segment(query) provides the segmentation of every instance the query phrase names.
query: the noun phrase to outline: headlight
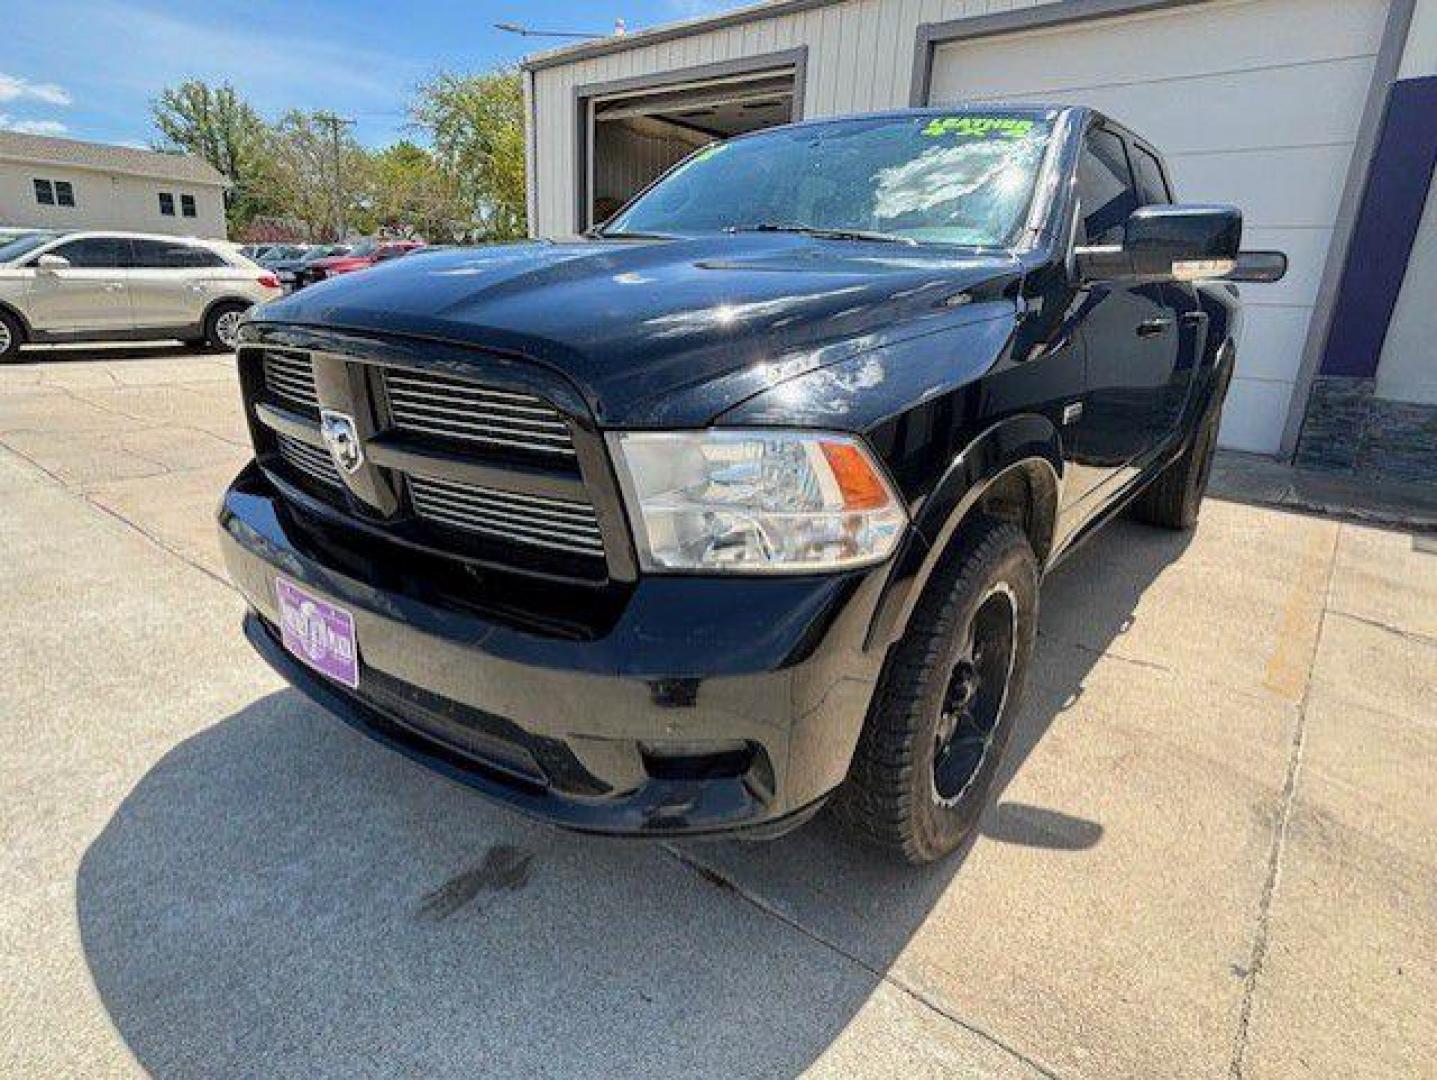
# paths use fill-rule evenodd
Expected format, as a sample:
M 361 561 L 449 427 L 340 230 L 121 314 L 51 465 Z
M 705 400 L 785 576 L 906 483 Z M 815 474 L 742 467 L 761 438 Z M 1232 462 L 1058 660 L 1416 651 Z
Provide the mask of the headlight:
M 884 474 L 858 439 L 838 434 L 752 430 L 709 431 L 674 433 L 619 433 L 610 435 L 643 568 L 652 571 L 802 572 L 827 571 L 877 563 L 893 552 L 908 518 Z

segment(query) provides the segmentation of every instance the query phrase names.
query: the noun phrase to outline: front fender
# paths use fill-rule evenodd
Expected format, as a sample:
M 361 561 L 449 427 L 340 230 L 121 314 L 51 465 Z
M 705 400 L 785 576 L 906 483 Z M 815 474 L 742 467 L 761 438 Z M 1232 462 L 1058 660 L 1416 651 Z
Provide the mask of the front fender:
M 1007 417 L 981 432 L 952 462 L 932 492 L 916 509 L 912 520 L 916 541 L 903 545 L 891 569 L 869 630 L 868 647 L 885 648 L 903 636 L 911 614 L 938 565 L 945 558 L 961 526 L 996 482 L 1019 470 L 1026 476 L 1035 497 L 1031 512 L 1030 532 L 1040 565 L 1045 563 L 1053 535 L 1062 483 L 1064 461 L 1060 434 L 1050 420 L 1034 413 Z

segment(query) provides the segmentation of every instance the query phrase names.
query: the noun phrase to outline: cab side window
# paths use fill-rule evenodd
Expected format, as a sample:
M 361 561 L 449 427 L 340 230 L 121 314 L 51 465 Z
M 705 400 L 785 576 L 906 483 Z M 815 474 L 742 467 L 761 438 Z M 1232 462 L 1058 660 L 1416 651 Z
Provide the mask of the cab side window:
M 68 260 L 72 269 L 111 269 L 127 267 L 130 263 L 129 242 L 123 238 L 82 238 L 53 248 L 47 253 L 61 256 Z
M 1125 221 L 1140 204 L 1123 141 L 1117 134 L 1102 128 L 1093 128 L 1088 132 L 1077 170 L 1077 182 L 1085 236 L 1081 242 L 1091 245 L 1121 245 Z
M 1155 156 L 1141 146 L 1132 145 L 1133 164 L 1142 205 L 1165 205 L 1173 202 L 1172 194 L 1160 162 Z

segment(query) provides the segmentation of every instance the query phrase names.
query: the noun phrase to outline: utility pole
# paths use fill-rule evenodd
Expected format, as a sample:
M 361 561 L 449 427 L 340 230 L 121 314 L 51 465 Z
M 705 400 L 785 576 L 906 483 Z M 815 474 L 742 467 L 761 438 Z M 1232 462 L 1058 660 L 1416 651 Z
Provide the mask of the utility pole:
M 344 242 L 347 230 L 344 213 L 341 138 L 342 129 L 355 125 L 355 120 L 338 116 L 332 112 L 325 111 L 312 114 L 315 123 L 329 130 L 333 149 L 334 184 L 333 191 L 334 208 L 336 229 L 335 234 L 338 241 Z

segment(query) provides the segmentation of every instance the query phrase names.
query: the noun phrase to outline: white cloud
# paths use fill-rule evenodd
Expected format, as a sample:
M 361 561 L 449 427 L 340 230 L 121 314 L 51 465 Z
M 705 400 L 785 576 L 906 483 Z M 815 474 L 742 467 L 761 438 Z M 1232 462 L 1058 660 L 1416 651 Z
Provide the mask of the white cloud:
M 56 106 L 68 106 L 72 104 L 71 95 L 61 86 L 51 83 L 35 83 L 23 78 L 0 72 L 0 103 L 24 99 L 37 101 Z
M 0 130 L 6 130 L 24 134 L 52 136 L 62 135 L 68 131 L 67 125 L 59 121 L 47 119 L 29 120 L 16 118 L 6 114 L 0 114 Z

